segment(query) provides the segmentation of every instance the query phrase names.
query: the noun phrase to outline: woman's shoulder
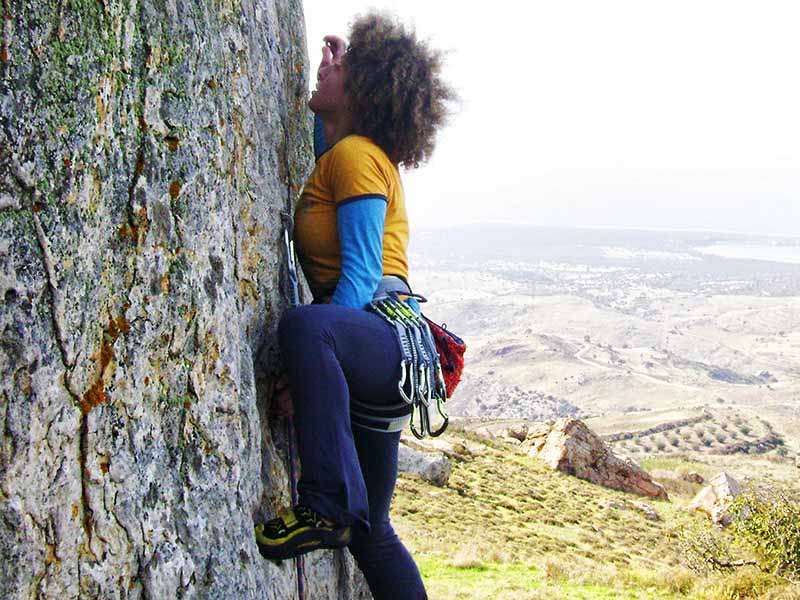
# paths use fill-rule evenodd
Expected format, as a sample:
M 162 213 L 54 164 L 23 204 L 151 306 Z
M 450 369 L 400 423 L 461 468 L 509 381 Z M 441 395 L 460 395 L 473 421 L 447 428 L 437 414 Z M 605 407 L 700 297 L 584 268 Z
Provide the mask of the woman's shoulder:
M 350 157 L 371 157 L 380 162 L 392 165 L 386 154 L 376 143 L 366 136 L 352 134 L 343 138 L 332 147 L 329 151 L 331 158 L 346 159 Z

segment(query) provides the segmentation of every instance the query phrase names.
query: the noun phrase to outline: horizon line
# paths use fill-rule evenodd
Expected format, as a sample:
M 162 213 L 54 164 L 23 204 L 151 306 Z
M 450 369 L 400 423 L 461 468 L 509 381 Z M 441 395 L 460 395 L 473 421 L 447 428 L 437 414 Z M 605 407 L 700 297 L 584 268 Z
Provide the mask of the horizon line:
M 546 224 L 529 221 L 485 220 L 443 225 L 429 225 L 418 228 L 417 232 L 434 231 L 444 229 L 449 229 L 466 226 L 483 225 L 506 225 L 534 227 L 553 229 L 600 230 L 625 231 L 660 232 L 691 233 L 712 233 L 767 237 L 800 239 L 800 233 L 787 233 L 748 231 L 730 229 L 694 228 L 666 227 L 637 226 L 595 225 L 560 225 Z

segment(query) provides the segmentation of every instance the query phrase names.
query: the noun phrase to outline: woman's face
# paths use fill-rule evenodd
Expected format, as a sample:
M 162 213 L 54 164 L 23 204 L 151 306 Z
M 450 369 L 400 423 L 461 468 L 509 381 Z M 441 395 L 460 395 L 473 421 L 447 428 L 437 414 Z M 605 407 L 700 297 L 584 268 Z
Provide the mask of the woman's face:
M 316 113 L 341 113 L 347 111 L 347 97 L 345 89 L 346 68 L 342 63 L 321 66 L 318 72 L 317 85 L 309 101 L 309 108 Z

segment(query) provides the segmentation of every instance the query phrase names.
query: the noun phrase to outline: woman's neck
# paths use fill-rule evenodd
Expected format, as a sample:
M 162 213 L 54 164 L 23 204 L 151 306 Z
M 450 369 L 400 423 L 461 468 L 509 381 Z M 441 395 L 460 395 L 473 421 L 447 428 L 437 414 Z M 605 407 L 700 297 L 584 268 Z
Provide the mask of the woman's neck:
M 353 123 L 349 113 L 340 114 L 326 113 L 328 114 L 317 113 L 323 123 L 324 131 L 327 144 L 330 148 L 339 141 L 350 134 L 354 133 Z

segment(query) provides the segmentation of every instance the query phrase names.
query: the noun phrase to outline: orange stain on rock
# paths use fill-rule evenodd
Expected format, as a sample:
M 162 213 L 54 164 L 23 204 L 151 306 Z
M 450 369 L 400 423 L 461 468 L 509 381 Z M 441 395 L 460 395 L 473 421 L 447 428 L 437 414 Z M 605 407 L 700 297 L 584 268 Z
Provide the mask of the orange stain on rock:
M 96 362 L 98 367 L 98 375 L 96 380 L 84 393 L 80 401 L 80 410 L 85 416 L 96 407 L 109 401 L 110 397 L 105 388 L 105 380 L 107 369 L 114 357 L 113 345 L 122 333 L 129 331 L 130 326 L 123 316 L 116 319 L 111 318 L 101 337 L 101 345 L 99 351 L 89 357 Z
M 180 139 L 175 136 L 169 136 L 164 138 L 164 140 L 170 150 L 174 152 L 178 150 L 180 143 Z

